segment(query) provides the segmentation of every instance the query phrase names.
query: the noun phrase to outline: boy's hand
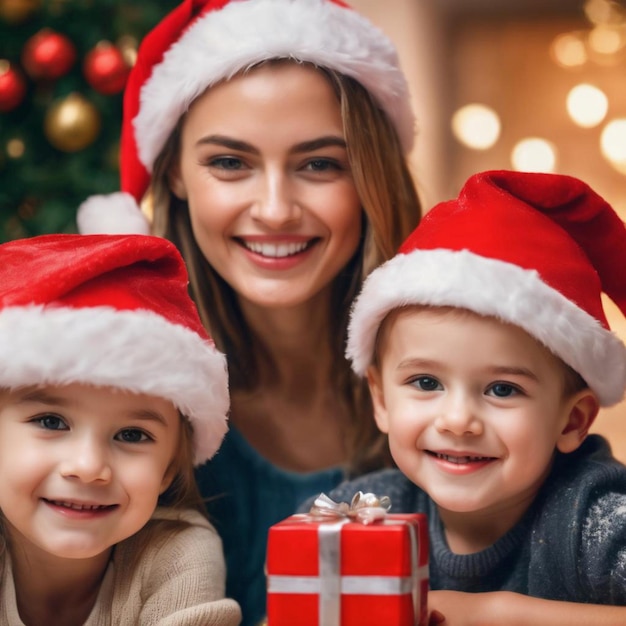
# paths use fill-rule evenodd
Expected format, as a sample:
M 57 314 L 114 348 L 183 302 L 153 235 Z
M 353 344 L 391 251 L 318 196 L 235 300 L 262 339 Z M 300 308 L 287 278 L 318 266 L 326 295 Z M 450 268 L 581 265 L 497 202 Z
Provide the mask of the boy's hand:
M 467 593 L 452 591 L 429 591 L 428 596 L 429 621 L 427 626 L 486 626 L 508 624 L 502 611 L 502 603 L 508 594 L 504 592 L 492 593 Z
M 626 622 L 626 607 L 547 600 L 511 592 L 467 593 L 451 591 L 428 591 L 429 626 L 535 626 L 539 624 L 543 626 L 624 626 Z

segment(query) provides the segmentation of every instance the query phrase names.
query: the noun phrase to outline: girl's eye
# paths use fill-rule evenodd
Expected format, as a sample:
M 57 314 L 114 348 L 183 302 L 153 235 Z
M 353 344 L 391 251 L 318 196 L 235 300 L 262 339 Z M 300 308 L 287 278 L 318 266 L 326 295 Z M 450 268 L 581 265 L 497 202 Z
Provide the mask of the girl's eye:
M 429 392 L 444 389 L 440 383 L 437 379 L 430 376 L 419 376 L 411 381 L 411 385 L 416 387 L 420 390 Z
M 512 396 L 517 395 L 519 392 L 518 388 L 508 383 L 498 382 L 491 385 L 487 392 L 490 395 L 500 398 L 506 398 Z
M 121 431 L 116 435 L 116 439 L 122 442 L 127 443 L 140 443 L 153 440 L 145 432 L 139 429 L 132 428 L 128 428 Z
M 40 416 L 31 421 L 38 424 L 42 428 L 48 430 L 54 430 L 59 431 L 64 430 L 68 430 L 67 425 L 62 418 L 56 415 L 50 414 Z

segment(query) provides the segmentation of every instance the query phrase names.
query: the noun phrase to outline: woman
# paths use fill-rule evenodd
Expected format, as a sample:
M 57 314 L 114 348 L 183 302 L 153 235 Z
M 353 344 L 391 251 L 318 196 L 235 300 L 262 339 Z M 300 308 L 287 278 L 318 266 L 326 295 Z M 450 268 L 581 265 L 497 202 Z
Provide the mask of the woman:
M 228 356 L 231 400 L 231 429 L 219 454 L 196 474 L 212 519 L 223 538 L 228 568 L 227 592 L 242 604 L 245 625 L 257 623 L 264 613 L 265 595 L 264 563 L 267 528 L 293 512 L 306 497 L 331 489 L 343 478 L 389 464 L 386 442 L 377 435 L 366 387 L 353 377 L 343 354 L 350 304 L 367 273 L 391 256 L 419 219 L 420 206 L 405 159 L 413 141 L 413 121 L 407 87 L 391 42 L 369 22 L 342 3 L 329 0 L 251 0 L 224 2 L 185 1 L 145 39 L 126 91 L 121 170 L 123 194 L 108 199 L 107 208 L 93 198 L 80 209 L 80 231 L 129 229 L 111 210 L 131 199 L 126 212 L 132 222 L 142 215 L 134 205 L 149 192 L 153 213 L 152 232 L 175 241 L 188 263 L 193 296 L 217 345 Z

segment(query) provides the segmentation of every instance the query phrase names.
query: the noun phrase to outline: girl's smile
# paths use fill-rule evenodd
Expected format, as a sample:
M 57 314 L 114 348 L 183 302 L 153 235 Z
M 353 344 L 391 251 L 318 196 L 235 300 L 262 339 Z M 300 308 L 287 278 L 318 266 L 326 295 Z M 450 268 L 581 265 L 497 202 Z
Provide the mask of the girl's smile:
M 170 466 L 177 445 L 180 422 L 178 411 L 169 401 L 151 396 L 79 384 L 65 386 L 48 386 L 4 392 L 0 395 L 0 473 L 4 476 L 0 491 L 0 507 L 7 521 L 7 533 L 18 535 L 27 553 L 48 554 L 48 558 L 89 558 L 108 551 L 110 547 L 141 529 L 153 514 L 159 497 L 171 480 Z

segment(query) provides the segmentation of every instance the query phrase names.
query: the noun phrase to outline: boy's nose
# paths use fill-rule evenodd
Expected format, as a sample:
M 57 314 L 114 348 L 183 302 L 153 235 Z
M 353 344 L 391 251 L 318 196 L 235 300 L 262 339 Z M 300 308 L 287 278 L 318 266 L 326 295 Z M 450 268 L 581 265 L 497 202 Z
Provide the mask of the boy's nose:
M 483 430 L 483 423 L 475 406 L 471 399 L 464 393 L 459 392 L 449 394 L 442 404 L 441 410 L 438 415 L 435 421 L 436 428 L 441 432 L 448 432 L 458 436 L 473 436 L 482 434 Z

